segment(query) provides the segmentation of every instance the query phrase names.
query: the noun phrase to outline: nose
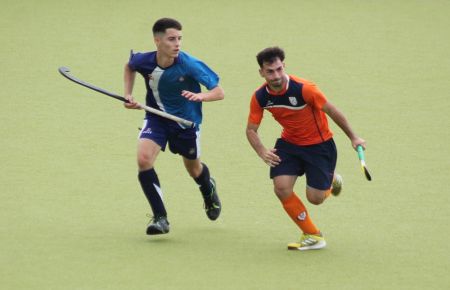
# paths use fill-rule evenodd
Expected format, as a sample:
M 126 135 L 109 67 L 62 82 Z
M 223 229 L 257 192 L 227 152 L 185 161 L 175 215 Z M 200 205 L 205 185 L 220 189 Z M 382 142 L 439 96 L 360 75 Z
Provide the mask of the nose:
M 280 79 L 282 75 L 282 73 L 278 71 L 274 71 L 273 75 L 273 79 Z

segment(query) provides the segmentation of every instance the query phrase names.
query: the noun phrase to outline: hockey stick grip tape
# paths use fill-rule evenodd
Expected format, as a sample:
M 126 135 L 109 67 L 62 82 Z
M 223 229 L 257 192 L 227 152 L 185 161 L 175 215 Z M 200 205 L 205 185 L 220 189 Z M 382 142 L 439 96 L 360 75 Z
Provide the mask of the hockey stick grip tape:
M 364 154 L 364 150 L 362 146 L 360 145 L 357 146 L 357 151 L 359 159 L 364 161 L 365 159 Z

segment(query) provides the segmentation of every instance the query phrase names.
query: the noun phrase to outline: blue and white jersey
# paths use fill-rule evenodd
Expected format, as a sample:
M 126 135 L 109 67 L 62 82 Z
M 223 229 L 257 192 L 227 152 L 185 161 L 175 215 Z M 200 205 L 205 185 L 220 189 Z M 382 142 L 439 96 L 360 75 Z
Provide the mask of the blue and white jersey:
M 156 51 L 151 52 L 132 54 L 128 64 L 131 69 L 141 74 L 144 78 L 147 90 L 146 101 L 146 105 L 185 119 L 192 121 L 197 124 L 200 124 L 202 120 L 202 103 L 198 102 L 190 101 L 181 95 L 181 91 L 185 90 L 197 93 L 201 92 L 200 84 L 210 90 L 218 86 L 219 78 L 217 74 L 201 61 L 194 57 L 184 52 L 180 52 L 178 56 L 170 67 L 162 68 L 158 66 L 156 58 Z

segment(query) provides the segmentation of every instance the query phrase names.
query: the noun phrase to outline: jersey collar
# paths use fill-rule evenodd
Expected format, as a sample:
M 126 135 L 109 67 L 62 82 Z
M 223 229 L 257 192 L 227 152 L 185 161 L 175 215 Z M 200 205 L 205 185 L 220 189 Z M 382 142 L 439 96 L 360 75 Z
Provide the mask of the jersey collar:
M 179 63 L 183 63 L 182 62 L 180 58 L 180 53 L 175 59 L 174 57 L 174 61 L 170 66 L 163 68 L 158 65 L 157 58 L 157 51 L 155 51 L 153 59 L 155 64 L 157 64 L 155 65 L 163 70 L 165 70 Z

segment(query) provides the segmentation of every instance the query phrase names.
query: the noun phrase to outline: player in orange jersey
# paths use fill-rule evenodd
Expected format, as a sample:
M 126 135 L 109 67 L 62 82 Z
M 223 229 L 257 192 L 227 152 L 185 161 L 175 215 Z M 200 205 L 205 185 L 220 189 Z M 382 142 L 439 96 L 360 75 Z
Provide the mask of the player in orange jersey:
M 280 200 L 286 212 L 303 232 L 299 242 L 289 244 L 288 249 L 302 250 L 319 249 L 327 246 L 322 234 L 312 221 L 304 205 L 293 190 L 298 176 L 306 175 L 306 197 L 311 204 L 319 205 L 331 194 L 338 195 L 342 187 L 342 177 L 335 172 L 337 153 L 332 133 L 328 126 L 327 115 L 341 128 L 351 141 L 353 148 L 359 145 L 365 146 L 365 141 L 355 134 L 343 113 L 327 100 L 324 94 L 311 82 L 285 73 L 284 52 L 280 47 L 268 47 L 257 54 L 257 61 L 260 67 L 259 74 L 267 81 L 255 91 L 251 99 L 250 110 L 246 132 L 247 137 L 252 147 L 263 161 L 270 166 L 270 177 L 273 181 L 275 193 Z M 264 110 L 268 110 L 283 129 L 281 136 L 277 141 L 273 149 L 266 148 L 262 143 L 258 134 L 258 129 L 262 119 Z

